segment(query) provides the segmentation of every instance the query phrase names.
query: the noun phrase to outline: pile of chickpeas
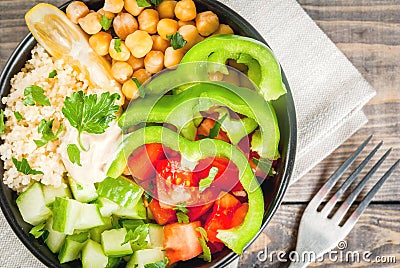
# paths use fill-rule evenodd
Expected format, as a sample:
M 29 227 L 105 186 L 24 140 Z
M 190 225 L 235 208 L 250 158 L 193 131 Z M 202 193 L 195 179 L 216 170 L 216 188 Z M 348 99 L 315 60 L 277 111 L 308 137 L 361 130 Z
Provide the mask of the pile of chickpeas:
M 79 25 L 90 36 L 89 43 L 92 49 L 99 55 L 108 58 L 112 63 L 111 71 L 115 80 L 122 84 L 122 93 L 130 100 L 135 99 L 139 96 L 137 83 L 131 78 L 135 78 L 142 84 L 154 74 L 159 72 L 165 68 L 169 68 L 179 64 L 185 53 L 196 44 L 209 36 L 217 34 L 233 34 L 233 30 L 228 25 L 220 24 L 218 16 L 211 11 L 198 13 L 195 4 L 192 0 L 183 0 L 179 1 L 169 0 L 164 0 L 156 7 L 139 7 L 136 0 L 105 0 L 104 7 L 97 11 L 89 10 L 85 3 L 78 1 L 71 2 L 66 9 L 66 15 L 72 22 Z M 181 48 L 174 50 L 168 37 L 178 32 L 187 43 Z M 112 21 L 112 27 L 105 32 L 100 22 L 103 16 Z M 120 42 L 120 46 L 116 46 L 115 42 Z

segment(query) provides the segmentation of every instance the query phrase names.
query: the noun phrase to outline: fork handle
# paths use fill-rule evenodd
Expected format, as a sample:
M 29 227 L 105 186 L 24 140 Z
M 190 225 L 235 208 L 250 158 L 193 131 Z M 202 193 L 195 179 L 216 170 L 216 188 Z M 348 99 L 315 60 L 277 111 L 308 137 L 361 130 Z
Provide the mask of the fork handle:
M 298 261 L 300 262 L 291 262 L 289 266 L 287 267 L 290 268 L 304 268 L 308 266 L 309 262 L 302 262 Z

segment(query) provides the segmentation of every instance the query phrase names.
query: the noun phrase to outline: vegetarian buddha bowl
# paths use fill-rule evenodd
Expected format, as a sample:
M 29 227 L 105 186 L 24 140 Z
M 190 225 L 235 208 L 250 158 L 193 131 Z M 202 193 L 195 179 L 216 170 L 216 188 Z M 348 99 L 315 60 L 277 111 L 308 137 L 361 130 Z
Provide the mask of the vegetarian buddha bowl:
M 226 6 L 216 1 L 109 0 L 66 3 L 59 9 L 48 4 L 40 4 L 30 9 L 25 18 L 31 33 L 18 45 L 1 74 L 1 107 L 0 134 L 1 172 L 0 203 L 4 214 L 13 230 L 29 250 L 48 267 L 217 267 L 229 264 L 253 242 L 268 223 L 281 202 L 292 172 L 296 146 L 296 122 L 294 106 L 289 86 L 279 64 L 261 36 L 250 24 Z

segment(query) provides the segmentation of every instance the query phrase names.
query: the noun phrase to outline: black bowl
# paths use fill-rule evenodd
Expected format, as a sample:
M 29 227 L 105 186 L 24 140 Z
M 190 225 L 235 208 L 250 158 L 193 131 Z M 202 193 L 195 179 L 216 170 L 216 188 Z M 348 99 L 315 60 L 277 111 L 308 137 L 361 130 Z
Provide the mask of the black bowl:
M 291 92 L 285 75 L 283 73 L 283 80 L 288 91 L 286 95 L 273 102 L 277 115 L 280 126 L 281 134 L 280 150 L 282 157 L 277 164 L 277 174 L 273 179 L 265 181 L 262 186 L 265 198 L 265 210 L 262 227 L 252 241 L 253 242 L 264 229 L 279 206 L 287 187 L 292 172 L 296 150 L 297 130 L 295 110 Z M 29 232 L 31 226 L 23 221 L 15 202 L 17 195 L 3 183 L 0 183 L 0 206 L 8 222 L 13 230 L 26 247 L 44 264 L 48 267 L 79 267 L 82 265 L 78 262 L 74 262 L 60 265 L 56 255 L 51 252 L 44 243 L 34 238 Z M 197 6 L 199 11 L 211 10 L 217 14 L 222 22 L 230 25 L 237 34 L 250 37 L 258 40 L 266 44 L 265 40 L 247 21 L 232 10 L 219 2 L 212 0 L 195 0 Z M 17 47 L 11 56 L 1 74 L 0 79 L 1 86 L 0 91 L 1 97 L 8 95 L 10 90 L 10 79 L 21 70 L 25 63 L 30 57 L 30 52 L 37 43 L 31 34 L 28 34 Z M 199 260 L 195 260 L 186 262 L 177 266 L 194 267 L 219 267 L 227 265 L 239 256 L 226 249 L 214 255 L 212 263 L 205 263 Z M 89 6 L 93 9 L 99 9 L 103 1 L 96 0 L 92 1 L 86 1 Z M 3 166 L 3 162 L 0 160 L 0 176 L 2 182 Z M 65 10 L 67 3 L 60 8 Z

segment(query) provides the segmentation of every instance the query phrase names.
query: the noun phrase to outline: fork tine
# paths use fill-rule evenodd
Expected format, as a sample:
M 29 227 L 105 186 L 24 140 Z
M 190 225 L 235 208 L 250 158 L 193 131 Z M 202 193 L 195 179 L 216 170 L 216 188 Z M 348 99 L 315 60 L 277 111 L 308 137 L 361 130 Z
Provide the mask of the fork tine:
M 324 207 L 321 212 L 324 216 L 327 216 L 332 210 L 337 202 L 348 188 L 354 181 L 359 174 L 365 167 L 367 164 L 383 144 L 382 140 L 373 150 L 362 162 L 356 169 L 346 180 L 333 196 L 330 199 Z
M 369 192 L 363 199 L 359 205 L 356 209 L 351 215 L 343 227 L 346 228 L 352 228 L 370 203 L 372 199 L 384 183 L 390 176 L 399 165 L 400 164 L 400 160 L 399 158 L 392 166 L 373 187 Z
M 336 224 L 340 224 L 341 221 L 347 212 L 350 207 L 362 190 L 368 181 L 381 165 L 393 149 L 389 149 L 378 161 L 366 175 L 362 180 L 357 186 L 356 189 L 352 192 L 350 194 L 342 204 L 339 208 L 335 214 L 332 219 Z
M 356 158 L 366 146 L 372 138 L 371 134 L 366 140 L 342 165 L 336 171 L 321 188 L 318 192 L 310 202 L 307 208 L 314 209 L 316 209 L 329 192 L 330 192 L 336 183 L 346 170 L 354 161 Z

